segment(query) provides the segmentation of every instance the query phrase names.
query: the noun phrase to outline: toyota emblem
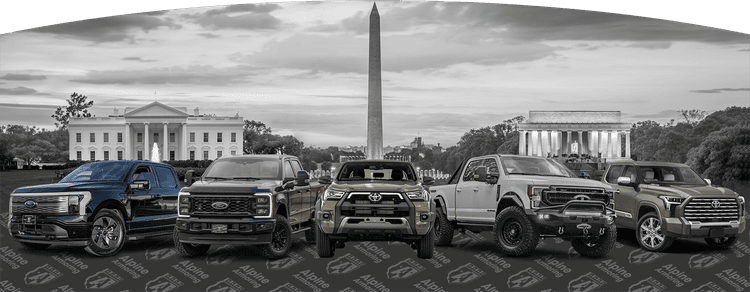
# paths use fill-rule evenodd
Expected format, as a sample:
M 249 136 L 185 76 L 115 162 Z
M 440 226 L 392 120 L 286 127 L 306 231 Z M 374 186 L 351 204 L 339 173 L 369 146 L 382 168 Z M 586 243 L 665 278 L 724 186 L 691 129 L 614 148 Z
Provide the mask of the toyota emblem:
M 711 206 L 716 209 L 717 208 L 719 208 L 721 204 L 718 200 L 715 200 L 711 202 Z
M 371 193 L 369 196 L 369 200 L 373 202 L 377 202 L 381 200 L 382 199 L 382 195 L 379 193 Z
M 227 208 L 229 204 L 225 202 L 215 202 L 211 204 L 212 208 L 216 210 L 222 210 Z
M 37 206 L 37 202 L 31 200 L 24 202 L 24 206 L 28 208 L 32 208 Z
M 573 200 L 591 200 L 591 198 L 589 196 L 585 195 L 577 195 L 573 197 Z

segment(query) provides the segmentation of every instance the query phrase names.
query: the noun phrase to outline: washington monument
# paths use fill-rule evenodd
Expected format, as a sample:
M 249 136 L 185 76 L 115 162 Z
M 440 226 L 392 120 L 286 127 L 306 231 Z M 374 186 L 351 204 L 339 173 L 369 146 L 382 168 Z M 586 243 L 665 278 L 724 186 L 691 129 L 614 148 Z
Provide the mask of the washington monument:
M 382 97 L 381 74 L 380 30 L 380 17 L 376 5 L 374 4 L 370 15 L 369 34 L 369 52 L 368 107 L 367 138 L 367 159 L 383 159 L 383 138 L 382 115 Z

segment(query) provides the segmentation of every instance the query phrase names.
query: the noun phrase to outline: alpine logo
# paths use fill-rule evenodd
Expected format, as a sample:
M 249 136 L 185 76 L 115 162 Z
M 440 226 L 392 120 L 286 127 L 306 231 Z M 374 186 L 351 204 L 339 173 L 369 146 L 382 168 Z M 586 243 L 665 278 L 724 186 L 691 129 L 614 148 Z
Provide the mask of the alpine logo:
M 24 280 L 27 285 L 41 285 L 46 284 L 62 276 L 62 273 L 48 264 L 39 267 L 27 273 L 26 274 Z
M 145 287 L 145 291 L 150 292 L 167 292 L 172 291 L 182 286 L 184 284 L 173 276 L 168 273 L 158 277 L 153 280 L 148 282 Z
M 297 253 L 291 251 L 286 258 L 279 259 L 275 260 L 267 260 L 266 265 L 267 269 L 272 270 L 278 270 L 287 269 L 299 263 L 305 259 Z
M 206 292 L 238 292 L 243 290 L 243 287 L 241 286 L 237 283 L 228 278 L 225 278 L 225 279 L 218 282 L 213 285 L 209 286 L 206 288 Z
M 270 292 L 301 292 L 301 290 L 292 284 L 290 283 L 286 283 L 282 285 L 281 285 L 274 289 L 269 291 Z
M 393 265 L 389 267 L 387 271 L 387 275 L 388 279 L 405 279 L 411 277 L 426 269 L 421 265 L 412 259 L 408 258 Z
M 570 281 L 568 285 L 568 292 L 588 292 L 593 291 L 598 288 L 606 284 L 604 280 L 594 274 L 590 272 Z
M 177 251 L 173 248 L 174 246 L 173 244 L 169 244 L 165 242 L 152 247 L 148 248 L 145 254 L 146 259 L 155 261 L 167 259 L 177 255 Z
M 532 268 L 527 268 L 509 277 L 507 283 L 508 287 L 512 289 L 522 289 L 527 288 L 533 286 L 546 279 L 546 277 Z
M 225 265 L 230 263 L 237 257 L 233 255 L 233 249 L 231 245 L 226 245 L 221 247 L 215 251 L 207 255 L 206 256 L 206 263 L 209 265 Z
M 728 258 L 724 255 L 716 252 L 705 252 L 705 251 L 694 255 L 690 257 L 689 261 L 689 265 L 691 269 L 701 269 L 710 268 L 722 262 Z
M 336 259 L 329 262 L 326 267 L 326 270 L 329 275 L 334 275 L 347 274 L 363 266 L 364 266 L 364 262 L 360 260 L 356 257 L 349 253 Z
M 654 252 L 650 252 L 640 248 L 635 250 L 630 253 L 628 257 L 629 263 L 634 264 L 647 264 L 655 261 L 663 256 L 663 254 Z
M 457 268 L 449 273 L 447 277 L 448 283 L 453 284 L 465 284 L 473 281 L 484 275 L 486 273 L 474 265 L 470 263 L 468 263 Z
M 640 281 L 630 286 L 628 292 L 659 292 L 664 291 L 667 287 L 663 284 L 657 280 L 652 277 L 648 278 Z
M 98 272 L 93 275 L 88 277 L 85 281 L 85 286 L 87 290 L 101 290 L 106 289 L 118 283 L 124 279 L 109 269 L 106 269 Z

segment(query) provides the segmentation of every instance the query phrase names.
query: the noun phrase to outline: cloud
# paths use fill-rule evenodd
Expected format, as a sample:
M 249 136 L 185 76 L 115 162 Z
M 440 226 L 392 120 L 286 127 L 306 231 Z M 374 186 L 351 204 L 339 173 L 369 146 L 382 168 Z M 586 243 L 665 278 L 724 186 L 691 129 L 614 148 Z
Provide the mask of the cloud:
M 664 110 L 657 113 L 647 114 L 645 114 L 629 115 L 631 118 L 644 119 L 668 119 L 675 118 L 679 115 L 679 111 L 677 110 Z M 628 114 L 623 113 L 623 115 L 628 115 Z
M 746 91 L 750 91 L 750 88 L 717 88 L 715 89 L 711 89 L 695 90 L 691 90 L 688 92 L 701 93 L 709 93 L 713 94 L 714 93 L 729 92 Z
M 41 93 L 37 91 L 34 89 L 21 86 L 17 86 L 19 87 L 11 88 L 0 88 L 0 95 L 50 95 L 46 93 Z
M 667 49 L 671 47 L 671 42 L 638 42 L 640 43 L 635 43 L 627 45 L 626 47 L 636 48 L 640 48 L 652 50 L 659 49 Z
M 171 20 L 165 20 L 158 17 L 146 14 L 132 14 L 125 15 L 92 19 L 53 25 L 31 29 L 24 32 L 51 34 L 61 38 L 69 38 L 90 41 L 97 43 L 128 41 L 134 41 L 136 32 L 141 31 L 146 32 L 163 27 L 174 28 L 180 28 L 181 26 L 176 24 Z
M 146 62 L 154 62 L 157 60 L 143 59 L 140 57 L 127 57 L 122 59 L 123 60 L 129 61 Z
M 183 14 L 182 17 L 196 23 L 205 28 L 216 30 L 223 29 L 267 30 L 278 28 L 282 21 L 268 13 L 281 8 L 278 4 L 238 4 L 236 5 L 231 5 L 218 9 L 212 9 L 202 13 L 188 14 Z
M 201 34 L 197 34 L 206 38 L 217 38 L 221 36 L 216 34 L 210 33 L 199 33 Z
M 47 79 L 47 77 L 43 75 L 20 74 L 18 74 L 8 73 L 0 78 L 0 79 L 7 80 L 20 81 L 39 80 L 43 80 Z
M 15 108 L 36 109 L 55 109 L 59 106 L 53 105 L 32 104 L 18 104 L 0 103 L 0 107 L 11 108 Z
M 85 77 L 69 80 L 73 82 L 92 84 L 119 84 L 123 85 L 140 84 L 178 84 L 201 85 L 210 85 L 214 86 L 240 83 L 247 82 L 250 77 L 262 73 L 255 68 L 248 66 L 238 66 L 223 68 L 219 68 L 208 65 L 203 66 L 173 67 L 158 67 L 145 70 L 107 70 L 99 71 L 97 70 L 88 72 Z
M 737 51 L 750 51 L 750 48 L 746 48 L 748 49 L 741 49 Z

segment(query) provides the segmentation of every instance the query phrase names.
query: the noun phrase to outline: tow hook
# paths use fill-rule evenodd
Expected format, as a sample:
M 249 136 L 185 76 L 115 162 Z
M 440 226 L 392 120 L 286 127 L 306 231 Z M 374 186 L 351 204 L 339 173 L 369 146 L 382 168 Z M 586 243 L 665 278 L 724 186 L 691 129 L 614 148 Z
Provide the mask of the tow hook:
M 558 229 L 558 234 L 562 235 L 564 232 L 564 227 L 562 226 L 561 225 Z
M 604 235 L 606 231 L 604 227 L 602 227 L 601 229 L 600 227 L 599 235 Z
M 583 234 L 589 234 L 589 230 L 592 226 L 588 224 L 584 223 L 582 223 L 575 226 L 579 229 L 582 229 Z

